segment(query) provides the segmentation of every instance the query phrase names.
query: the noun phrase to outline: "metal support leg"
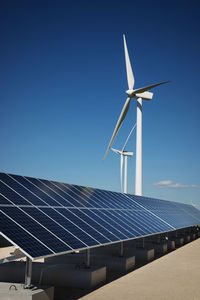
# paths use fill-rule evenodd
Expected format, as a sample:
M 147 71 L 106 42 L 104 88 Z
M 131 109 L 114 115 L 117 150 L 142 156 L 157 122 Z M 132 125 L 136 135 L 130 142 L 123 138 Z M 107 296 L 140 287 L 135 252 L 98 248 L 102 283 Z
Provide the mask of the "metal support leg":
M 31 259 L 27 257 L 26 260 L 25 276 L 25 283 L 24 288 L 27 289 L 31 288 L 32 287 L 31 283 L 32 273 L 32 261 Z
M 158 233 L 157 238 L 157 242 L 160 243 L 161 239 L 160 235 Z
M 120 257 L 123 257 L 124 255 L 124 246 L 122 241 L 120 244 Z
M 146 239 L 142 238 L 142 248 L 146 247 L 145 246 L 145 240 Z
M 87 249 L 86 252 L 86 268 L 90 268 L 90 249 Z

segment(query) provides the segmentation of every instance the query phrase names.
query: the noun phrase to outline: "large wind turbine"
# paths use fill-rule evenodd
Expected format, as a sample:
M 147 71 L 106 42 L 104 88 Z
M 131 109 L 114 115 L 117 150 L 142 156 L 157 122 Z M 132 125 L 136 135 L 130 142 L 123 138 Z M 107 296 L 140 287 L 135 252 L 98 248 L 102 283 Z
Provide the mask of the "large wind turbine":
M 129 134 L 121 151 L 113 148 L 111 148 L 112 151 L 120 155 L 120 174 L 121 190 L 122 192 L 127 193 L 127 171 L 128 165 L 127 167 L 128 161 L 127 163 L 128 156 L 133 156 L 133 152 L 131 152 L 125 151 L 126 146 L 131 135 L 136 126 L 136 123 L 131 130 Z M 125 157 L 124 172 L 124 190 L 123 192 L 122 181 L 123 165 L 123 161 Z
M 105 159 L 120 128 L 124 120 L 130 105 L 130 101 L 133 97 L 137 99 L 137 121 L 136 144 L 136 163 L 135 184 L 135 195 L 142 195 L 142 99 L 147 100 L 151 100 L 154 94 L 148 91 L 148 90 L 165 83 L 170 81 L 166 81 L 158 83 L 141 88 L 137 89 L 133 89 L 135 81 L 130 61 L 127 47 L 126 42 L 125 35 L 123 35 L 124 45 L 125 57 L 126 67 L 128 86 L 129 89 L 125 92 L 128 96 L 128 97 L 124 105 L 111 138 L 107 149 L 104 158 Z

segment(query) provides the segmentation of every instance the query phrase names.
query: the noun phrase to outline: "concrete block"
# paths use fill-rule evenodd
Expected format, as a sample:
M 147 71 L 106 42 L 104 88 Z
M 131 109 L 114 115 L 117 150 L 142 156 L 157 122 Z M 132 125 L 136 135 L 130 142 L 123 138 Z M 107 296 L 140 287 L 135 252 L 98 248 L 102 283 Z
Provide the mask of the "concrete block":
M 191 241 L 196 239 L 196 234 L 195 233 L 191 233 L 190 237 L 191 239 Z
M 190 242 L 191 238 L 190 235 L 185 235 L 184 238 L 184 243 L 186 243 Z
M 154 248 L 149 248 L 151 249 L 145 248 L 135 248 L 135 249 L 133 248 L 132 250 L 136 258 L 136 260 L 148 262 L 154 259 L 155 255 L 155 251 Z
M 167 240 L 167 245 L 169 250 L 175 250 L 175 241 L 173 240 Z
M 91 266 L 94 266 L 105 265 L 108 271 L 122 272 L 126 272 L 131 270 L 134 269 L 135 265 L 135 256 L 132 255 L 120 257 L 121 256 L 117 255 L 117 250 L 115 254 L 111 254 L 111 248 L 109 249 L 104 249 L 101 251 L 94 252 L 90 254 L 90 258 Z M 56 264 L 81 264 L 83 265 L 85 257 L 85 253 L 80 253 L 78 254 L 72 254 L 56 256 L 54 257 L 45 259 L 46 262 Z
M 81 265 L 61 264 L 33 263 L 32 268 L 32 283 L 36 285 L 45 285 L 73 287 L 84 288 L 91 288 L 98 285 L 106 280 L 106 267 L 92 267 L 88 269 Z M 18 282 L 16 283 L 24 282 L 25 266 L 25 262 L 11 262 L 0 265 L 0 281 L 7 282 Z
M 167 253 L 168 248 L 167 247 L 167 243 L 153 243 L 152 246 L 155 250 L 155 252 L 159 254 L 163 254 Z
M 184 238 L 182 237 L 175 237 L 175 246 L 178 247 L 182 246 L 184 243 Z
M 106 265 L 108 271 L 121 272 L 125 273 L 129 271 L 134 269 L 135 265 L 135 256 L 126 257 L 126 256 L 121 257 L 113 255 L 114 256 L 106 255 L 95 255 L 91 256 L 91 264 L 93 265 L 97 265 L 102 264 Z
M 22 284 L 16 283 L 8 283 L 0 282 L 0 299 L 3 300 L 53 300 L 54 298 L 54 287 L 51 287 L 39 286 L 32 289 L 24 289 Z

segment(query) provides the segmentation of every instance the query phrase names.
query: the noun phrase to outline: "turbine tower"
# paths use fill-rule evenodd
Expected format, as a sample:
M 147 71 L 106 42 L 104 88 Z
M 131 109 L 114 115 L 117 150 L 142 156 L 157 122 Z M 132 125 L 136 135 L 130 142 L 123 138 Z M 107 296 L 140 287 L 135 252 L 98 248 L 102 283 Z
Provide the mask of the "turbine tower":
M 124 120 L 129 109 L 130 103 L 131 98 L 137 98 L 137 121 L 136 144 L 136 162 L 135 183 L 135 195 L 142 195 L 142 100 L 151 100 L 154 94 L 148 91 L 148 90 L 165 83 L 170 81 L 166 81 L 147 86 L 142 88 L 134 89 L 133 90 L 135 81 L 130 61 L 127 47 L 126 42 L 125 35 L 123 35 L 124 45 L 125 59 L 127 76 L 128 86 L 129 89 L 125 93 L 129 96 L 128 97 L 123 107 L 115 128 L 104 157 L 105 159 L 111 147 L 120 128 Z
M 120 174 L 121 190 L 122 192 L 127 193 L 127 167 L 128 161 L 127 163 L 128 156 L 133 156 L 133 152 L 131 152 L 125 151 L 126 146 L 131 135 L 136 126 L 136 123 L 131 130 L 129 134 L 121 151 L 113 148 L 111 148 L 112 151 L 120 155 Z M 124 192 L 123 189 L 122 181 L 123 165 L 123 161 L 125 157 L 124 172 Z

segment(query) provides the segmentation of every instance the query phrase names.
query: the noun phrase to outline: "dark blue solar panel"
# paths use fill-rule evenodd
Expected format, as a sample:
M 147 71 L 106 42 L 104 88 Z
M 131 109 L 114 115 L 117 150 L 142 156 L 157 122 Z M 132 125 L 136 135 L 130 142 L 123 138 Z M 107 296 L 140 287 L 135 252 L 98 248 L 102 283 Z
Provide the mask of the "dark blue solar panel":
M 140 209 L 140 205 L 139 207 L 138 204 L 130 201 L 130 199 L 128 199 L 126 195 L 121 193 L 111 192 L 111 196 L 110 196 L 114 204 L 116 202 L 119 208 L 132 209 Z M 107 192 L 108 196 L 109 198 L 109 192 Z M 122 204 L 122 208 L 121 206 Z
M 36 186 L 29 181 L 29 177 L 24 177 L 16 175 L 9 175 L 12 177 L 20 184 L 27 188 L 29 190 L 40 199 L 42 199 L 43 203 L 42 205 L 46 206 L 46 204 L 52 206 L 60 206 L 60 204 L 54 200 L 54 199 L 50 197 Z
M 200 211 L 194 207 L 190 205 L 187 205 L 187 213 L 191 215 L 196 219 L 194 220 L 198 220 L 199 222 L 200 218 Z
M 61 205 L 67 207 L 74 207 L 79 206 L 77 201 L 72 198 L 60 187 L 56 185 L 56 183 L 45 180 L 41 180 L 41 182 L 45 184 L 45 185 L 51 189 L 51 191 L 53 191 L 57 194 L 54 194 L 55 199 L 58 200 L 58 196 Z
M 54 186 L 58 188 L 62 196 L 71 203 L 71 206 L 78 207 L 84 207 L 84 205 L 80 202 L 79 202 L 78 198 L 80 197 L 76 197 L 76 196 L 70 188 L 72 186 L 64 184 L 57 182 L 51 182 L 55 185 Z
M 113 197 L 111 197 L 109 198 L 107 193 L 103 191 L 99 190 L 95 190 L 96 192 L 95 191 L 95 196 L 99 199 L 100 205 L 102 205 L 102 209 L 103 208 L 120 208 L 115 198 L 114 200 Z M 102 204 L 101 203 L 102 201 L 104 203 Z
M 145 207 L 146 209 L 154 211 L 154 210 L 158 210 L 162 208 L 162 209 L 169 208 L 173 209 L 174 207 L 174 202 L 170 201 L 163 200 L 151 198 L 146 197 L 142 196 L 130 195 L 129 193 L 126 197 L 133 200 L 133 202 L 138 204 L 141 207 Z
M 3 205 L 12 205 L 12 203 L 8 200 L 0 193 L 0 204 Z M 0 191 L 1 191 L 1 190 L 0 189 Z
M 147 228 L 144 229 L 142 225 L 141 227 L 132 215 L 132 218 L 130 215 L 130 211 L 120 210 L 115 210 L 117 211 L 112 211 L 108 213 L 113 214 L 116 216 L 118 223 L 122 225 L 125 223 L 126 224 L 128 229 L 130 230 L 131 227 L 131 231 L 133 235 L 133 236 L 137 237 L 138 236 L 143 236 L 149 233 Z
M 198 210 L 194 209 L 195 213 L 193 215 L 192 212 L 193 207 L 191 205 L 175 202 L 157 199 L 153 199 L 151 198 L 132 195 L 127 196 L 135 202 L 139 204 L 150 212 L 153 213 L 160 218 L 165 222 L 170 225 L 176 229 L 190 226 L 197 225 L 200 221 L 200 213 Z
M 66 214 L 62 214 L 61 212 L 51 208 L 42 208 L 42 211 L 47 215 L 57 222 L 57 224 L 60 224 L 61 228 L 58 227 L 60 226 L 55 226 L 55 228 L 60 230 L 60 237 L 68 243 L 73 249 L 77 248 L 77 237 L 79 238 L 79 244 L 81 240 L 81 243 L 79 247 L 79 248 L 83 248 L 86 244 L 86 246 L 92 246 L 100 244 L 91 236 L 79 227 L 78 224 L 72 223 L 66 216 Z M 44 216 L 40 216 L 43 222 L 46 223 L 43 217 Z M 63 232 L 62 228 L 64 228 L 66 232 Z M 73 240 L 75 240 L 75 243 L 72 243 Z M 67 211 L 69 211 L 66 209 L 61 209 Z M 50 226 L 48 228 L 51 230 Z M 28 212 L 31 214 L 31 211 Z M 73 237 L 72 235 L 71 233 L 73 233 Z M 85 245 L 82 244 L 84 243 Z
M 81 209 L 83 210 L 77 209 L 68 209 L 73 213 L 78 217 L 79 217 L 87 223 L 91 225 L 95 230 L 103 234 L 108 241 L 111 242 L 118 240 L 117 236 L 113 235 L 112 231 L 111 233 L 104 225 L 106 224 L 102 224 L 105 222 L 101 222 L 101 219 L 100 222 L 95 217 L 95 219 L 90 215 L 89 214 L 87 209 Z
M 126 239 L 127 238 L 126 235 L 117 229 L 116 229 L 114 225 L 115 225 L 112 221 L 110 222 L 104 217 L 102 216 L 101 211 L 99 211 L 95 209 L 91 210 L 87 209 L 88 210 L 84 209 L 83 211 L 94 220 L 98 222 L 100 224 L 104 226 L 104 228 L 106 228 L 108 232 L 110 232 L 115 239 L 114 240 L 114 241 Z
M 54 205 L 66 205 L 66 200 L 64 198 L 54 191 L 50 185 L 47 185 L 41 180 L 33 178 L 27 178 L 30 182 L 36 186 L 40 191 L 42 191 L 52 199 L 56 202 L 55 203 Z M 68 202 L 67 205 L 69 205 Z
M 27 201 L 14 191 L 4 183 L 0 181 L 0 192 L 3 197 L 3 199 L 2 197 L 4 204 L 5 202 L 5 198 L 10 200 L 9 203 L 12 201 L 12 203 L 15 203 L 17 205 L 26 205 L 28 204 Z
M 63 252 L 71 250 L 71 248 L 53 234 L 52 233 L 48 228 L 48 226 L 50 222 L 47 222 L 45 228 L 29 216 L 23 212 L 21 208 L 15 207 L 1 207 L 1 211 L 3 212 L 18 224 L 24 228 L 40 241 L 42 242 L 52 250 L 52 252 Z
M 69 211 L 71 210 L 64 208 L 58 208 L 57 211 L 64 216 L 70 221 L 78 226 L 83 230 L 89 235 L 95 237 L 95 239 L 99 244 L 103 244 L 108 243 L 111 241 L 108 239 L 101 233 L 93 227 L 88 223 L 81 218 L 81 215 L 79 216 L 78 210 L 76 210 L 77 214 L 75 214 L 73 210 Z
M 77 207 L 89 207 L 91 206 L 88 200 L 87 198 L 86 200 L 84 196 L 83 198 L 81 191 L 77 191 L 77 188 L 76 190 L 75 186 L 67 184 L 61 184 L 62 187 L 64 191 L 66 191 L 70 196 L 76 200 L 79 204 Z
M 1 232 L 6 234 L 5 235 L 13 244 L 20 245 L 21 249 L 32 257 L 42 257 L 54 254 L 54 252 L 46 247 L 43 243 L 37 240 L 34 236 L 29 233 L 22 227 L 17 224 L 11 219 L 0 211 L 0 220 Z
M 175 230 L 181 228 L 192 226 L 200 223 L 200 211 L 190 205 L 174 202 L 132 195 L 128 195 L 80 186 L 61 183 L 39 179 L 14 175 L 0 173 L 0 232 L 32 258 L 42 257 L 62 253 L 73 252 L 73 251 L 126 240 Z
M 116 193 L 116 194 L 112 192 L 100 190 L 97 190 L 97 194 L 100 202 L 103 201 L 100 199 L 103 199 L 107 204 L 109 208 L 114 208 L 123 209 L 132 208 L 132 206 L 130 206 L 130 202 L 129 200 L 129 205 L 127 205 L 127 198 L 123 196 L 124 195 L 120 193 Z M 137 204 L 135 206 L 139 207 L 137 205 Z
M 96 213 L 101 219 L 105 221 L 105 226 L 116 235 L 120 237 L 120 239 L 127 239 L 132 237 L 133 235 L 126 224 L 121 225 L 118 221 L 114 214 L 109 214 L 109 210 L 98 210 L 94 209 L 96 210 L 92 210 L 92 213 Z M 114 232 L 113 230 L 114 228 Z
M 147 211 L 143 210 L 140 210 L 136 212 L 134 211 L 130 212 L 132 213 L 132 218 L 133 218 L 139 222 L 139 220 L 142 220 L 141 225 L 142 226 L 145 228 L 149 227 L 151 231 L 158 232 L 158 231 L 162 232 L 169 231 L 173 229 L 174 229 L 173 226 L 168 225 L 168 224 L 163 222 L 163 220 L 162 220 L 153 214 L 152 214 Z
M 157 215 L 158 215 L 164 220 L 165 220 L 171 224 L 176 228 L 180 228 L 187 227 L 194 225 L 196 225 L 198 222 L 193 217 L 188 214 L 181 211 L 177 209 L 175 211 L 171 211 L 169 215 L 169 213 L 167 214 L 161 211 L 157 211 Z
M 90 188 L 84 187 L 82 187 L 74 186 L 74 191 L 76 191 L 80 196 L 80 197 L 84 198 L 87 203 L 87 207 L 102 208 L 109 208 L 109 206 L 105 198 L 103 197 L 100 198 L 97 193 L 96 190 Z
M 23 198 L 27 200 L 26 205 L 32 205 L 30 204 L 37 205 L 46 205 L 45 202 L 44 202 L 36 196 L 25 187 L 24 186 L 19 184 L 15 179 L 8 175 L 3 175 L 5 176 L 1 176 L 1 180 L 17 193 L 23 197 Z
M 118 217 L 117 211 L 113 210 L 103 210 L 99 212 L 98 211 L 99 216 L 100 216 L 105 219 L 108 223 L 110 223 L 117 229 L 121 232 L 128 238 L 131 238 L 136 235 L 134 234 L 136 233 L 133 227 L 128 225 L 127 224 L 125 221 Z
M 67 219 L 65 228 L 60 224 L 59 224 L 55 218 L 53 220 L 50 216 L 51 216 L 51 208 L 47 208 L 46 210 L 42 209 L 45 213 L 36 208 L 30 208 L 26 207 L 28 208 L 23 208 L 23 211 L 27 212 L 27 213 L 42 225 L 46 228 L 57 237 L 67 244 L 71 249 L 76 249 L 83 248 L 88 245 L 79 239 L 75 237 L 78 236 L 76 227 L 70 226 L 70 225 Z M 74 235 L 70 233 L 70 230 L 73 231 Z M 68 226 L 69 230 L 66 230 Z M 83 235 L 83 239 L 86 239 Z M 52 213 L 53 215 L 53 210 Z

